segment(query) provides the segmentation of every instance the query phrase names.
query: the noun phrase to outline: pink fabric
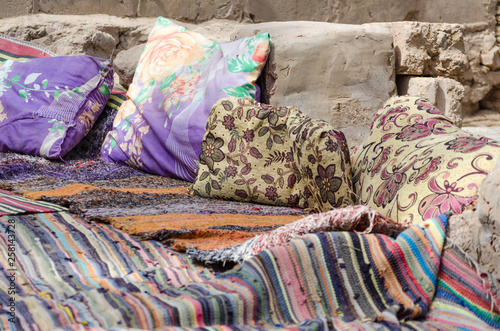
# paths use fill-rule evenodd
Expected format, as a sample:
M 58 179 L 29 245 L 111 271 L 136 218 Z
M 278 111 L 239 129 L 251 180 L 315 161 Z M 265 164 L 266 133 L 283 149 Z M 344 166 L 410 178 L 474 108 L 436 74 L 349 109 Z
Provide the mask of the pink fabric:
M 364 233 L 383 233 L 391 236 L 395 236 L 409 227 L 409 224 L 403 223 L 399 224 L 384 216 L 368 206 L 356 205 L 308 216 L 295 222 L 288 224 L 270 232 L 259 236 L 253 249 L 253 253 L 257 254 L 266 249 L 284 244 L 294 239 L 307 234 L 320 232 L 339 231 L 354 231 Z

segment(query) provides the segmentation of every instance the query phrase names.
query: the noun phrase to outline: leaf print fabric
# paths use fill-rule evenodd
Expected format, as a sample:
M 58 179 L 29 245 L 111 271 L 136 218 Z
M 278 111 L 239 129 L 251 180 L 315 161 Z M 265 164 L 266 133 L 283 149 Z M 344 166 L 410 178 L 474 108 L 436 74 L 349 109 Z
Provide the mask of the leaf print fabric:
M 160 16 L 151 32 L 147 43 L 139 61 L 134 79 L 127 93 L 128 100 L 121 107 L 114 123 L 113 129 L 107 136 L 102 149 L 102 158 L 107 161 L 127 164 L 150 173 L 193 181 L 198 171 L 198 163 L 203 150 L 202 159 L 209 164 L 218 160 L 220 156 L 212 143 L 202 143 L 207 118 L 214 103 L 221 98 L 228 96 L 258 98 L 259 91 L 255 83 L 267 59 L 270 43 L 269 34 L 265 33 L 228 43 L 216 43 L 195 32 L 189 31 Z
M 7 119 L 7 111 L 6 113 L 5 109 L 2 104 L 1 99 L 0 101 L 0 123 Z
M 309 118 L 294 107 L 275 107 L 264 104 L 260 104 L 249 98 L 230 98 L 220 99 L 214 106 L 208 119 L 200 157 L 200 169 L 196 180 L 189 190 L 192 195 L 242 201 L 251 201 L 266 204 L 303 208 L 311 212 L 322 212 L 352 204 L 351 190 L 350 161 L 346 140 L 341 132 L 335 130 L 326 122 Z
M 488 138 L 466 133 L 457 127 L 426 99 L 410 96 L 391 98 L 377 113 L 373 122 L 371 134 L 353 156 L 353 165 L 352 169 L 354 190 L 357 195 L 357 203 L 371 206 L 383 215 L 399 222 L 421 222 L 449 211 L 456 214 L 475 207 L 481 183 L 485 176 L 492 171 L 500 152 L 500 142 Z
M 21 60 L 10 60 L 0 61 L 0 152 L 16 152 L 56 159 L 64 156 L 83 139 L 101 113 L 109 97 L 110 90 L 113 86 L 113 74 L 111 61 L 88 56 L 73 56 L 49 57 Z

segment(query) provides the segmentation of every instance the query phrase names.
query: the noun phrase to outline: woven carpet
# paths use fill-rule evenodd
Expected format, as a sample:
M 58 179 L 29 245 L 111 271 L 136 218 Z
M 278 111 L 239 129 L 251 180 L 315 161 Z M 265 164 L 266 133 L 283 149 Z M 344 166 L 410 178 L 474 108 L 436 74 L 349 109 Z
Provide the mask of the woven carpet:
M 187 252 L 188 256 L 195 260 L 206 263 L 223 263 L 230 262 L 241 263 L 264 250 L 285 244 L 294 239 L 309 234 L 322 232 L 341 231 L 350 231 L 364 233 L 379 233 L 395 237 L 409 227 L 409 224 L 397 223 L 383 216 L 369 206 L 356 205 L 346 207 L 308 216 L 296 221 L 282 226 L 274 230 L 257 236 L 243 243 L 232 247 L 209 250 L 198 249 L 194 247 L 188 247 Z
M 445 246 L 446 215 L 410 227 L 395 239 L 384 235 L 347 232 L 333 232 L 310 234 L 262 252 L 230 271 L 217 275 L 198 268 L 156 241 L 138 241 L 106 224 L 95 224 L 66 213 L 0 217 L 0 228 L 15 223 L 15 260 L 8 260 L 5 254 L 0 254 L 0 329 L 15 330 L 142 330 L 191 329 L 236 330 L 292 328 L 324 330 L 491 330 L 500 328 L 499 283 L 488 273 L 481 270 L 457 248 Z M 0 231 L 0 247 L 4 250 L 10 243 L 5 231 Z M 9 288 L 15 291 L 14 309 L 10 303 Z
M 299 219 L 305 215 L 304 210 L 288 208 L 219 200 L 191 196 L 186 193 L 188 182 L 144 173 L 125 166 L 103 162 L 98 159 L 87 159 L 63 162 L 53 161 L 11 153 L 0 154 L 0 188 L 24 195 L 25 197 L 58 204 L 67 208 L 71 212 L 84 217 L 89 220 L 108 223 L 119 229 L 143 239 L 156 239 L 169 243 L 173 248 L 182 251 L 191 246 L 206 250 L 229 247 L 241 243 L 258 235 Z
M 35 213 L 42 213 L 60 211 L 64 211 L 67 209 L 58 205 L 41 201 L 34 201 L 34 200 L 25 198 L 21 196 L 15 195 L 8 191 L 0 190 L 0 216 L 9 215 L 13 215 Z

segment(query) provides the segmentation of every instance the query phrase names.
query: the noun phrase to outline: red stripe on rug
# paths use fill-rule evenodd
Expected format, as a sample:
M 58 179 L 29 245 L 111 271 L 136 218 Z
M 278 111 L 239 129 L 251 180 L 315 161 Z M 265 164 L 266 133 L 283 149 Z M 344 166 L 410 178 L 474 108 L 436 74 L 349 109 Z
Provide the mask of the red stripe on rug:
M 12 40 L 0 37 L 0 49 L 5 51 L 13 55 L 20 56 L 44 57 L 51 57 L 51 55 L 40 49 L 36 49 L 36 45 L 25 45 L 21 43 L 16 42 Z

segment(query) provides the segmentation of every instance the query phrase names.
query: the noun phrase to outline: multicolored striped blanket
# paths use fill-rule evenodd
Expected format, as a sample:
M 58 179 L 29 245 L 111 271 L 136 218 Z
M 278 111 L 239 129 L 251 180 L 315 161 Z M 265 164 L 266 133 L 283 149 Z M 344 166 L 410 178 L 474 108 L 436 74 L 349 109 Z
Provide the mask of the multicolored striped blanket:
M 6 35 L 0 34 L 0 60 L 24 60 L 33 58 L 50 57 L 55 56 L 56 54 L 48 50 L 36 45 L 32 43 L 26 42 L 10 37 Z
M 33 213 L 43 213 L 59 211 L 66 211 L 66 208 L 50 203 L 43 202 L 25 198 L 21 196 L 15 195 L 10 192 L 6 191 L 0 189 L 0 216 L 11 215 L 15 215 Z
M 109 223 L 127 233 L 135 235 L 142 239 L 154 239 L 167 242 L 177 250 L 184 251 L 189 245 L 204 250 L 230 247 L 299 219 L 306 215 L 304 211 L 300 209 L 218 200 L 187 195 L 188 182 L 144 173 L 122 165 L 103 162 L 98 159 L 84 159 L 62 162 L 10 153 L 0 154 L 0 189 L 8 190 L 36 200 L 54 203 L 65 207 L 72 212 L 93 221 Z
M 491 330 L 500 328 L 499 282 L 478 267 L 462 251 L 445 243 L 446 215 L 410 227 L 395 239 L 385 235 L 348 232 L 327 232 L 310 234 L 264 251 L 231 270 L 221 274 L 215 274 L 202 269 L 155 241 L 138 241 L 106 224 L 96 224 L 64 212 L 0 217 L 0 241 L 3 252 L 8 246 L 13 255 L 0 254 L 0 330 L 146 330 L 189 329 L 246 330 L 283 328 L 357 330 Z

